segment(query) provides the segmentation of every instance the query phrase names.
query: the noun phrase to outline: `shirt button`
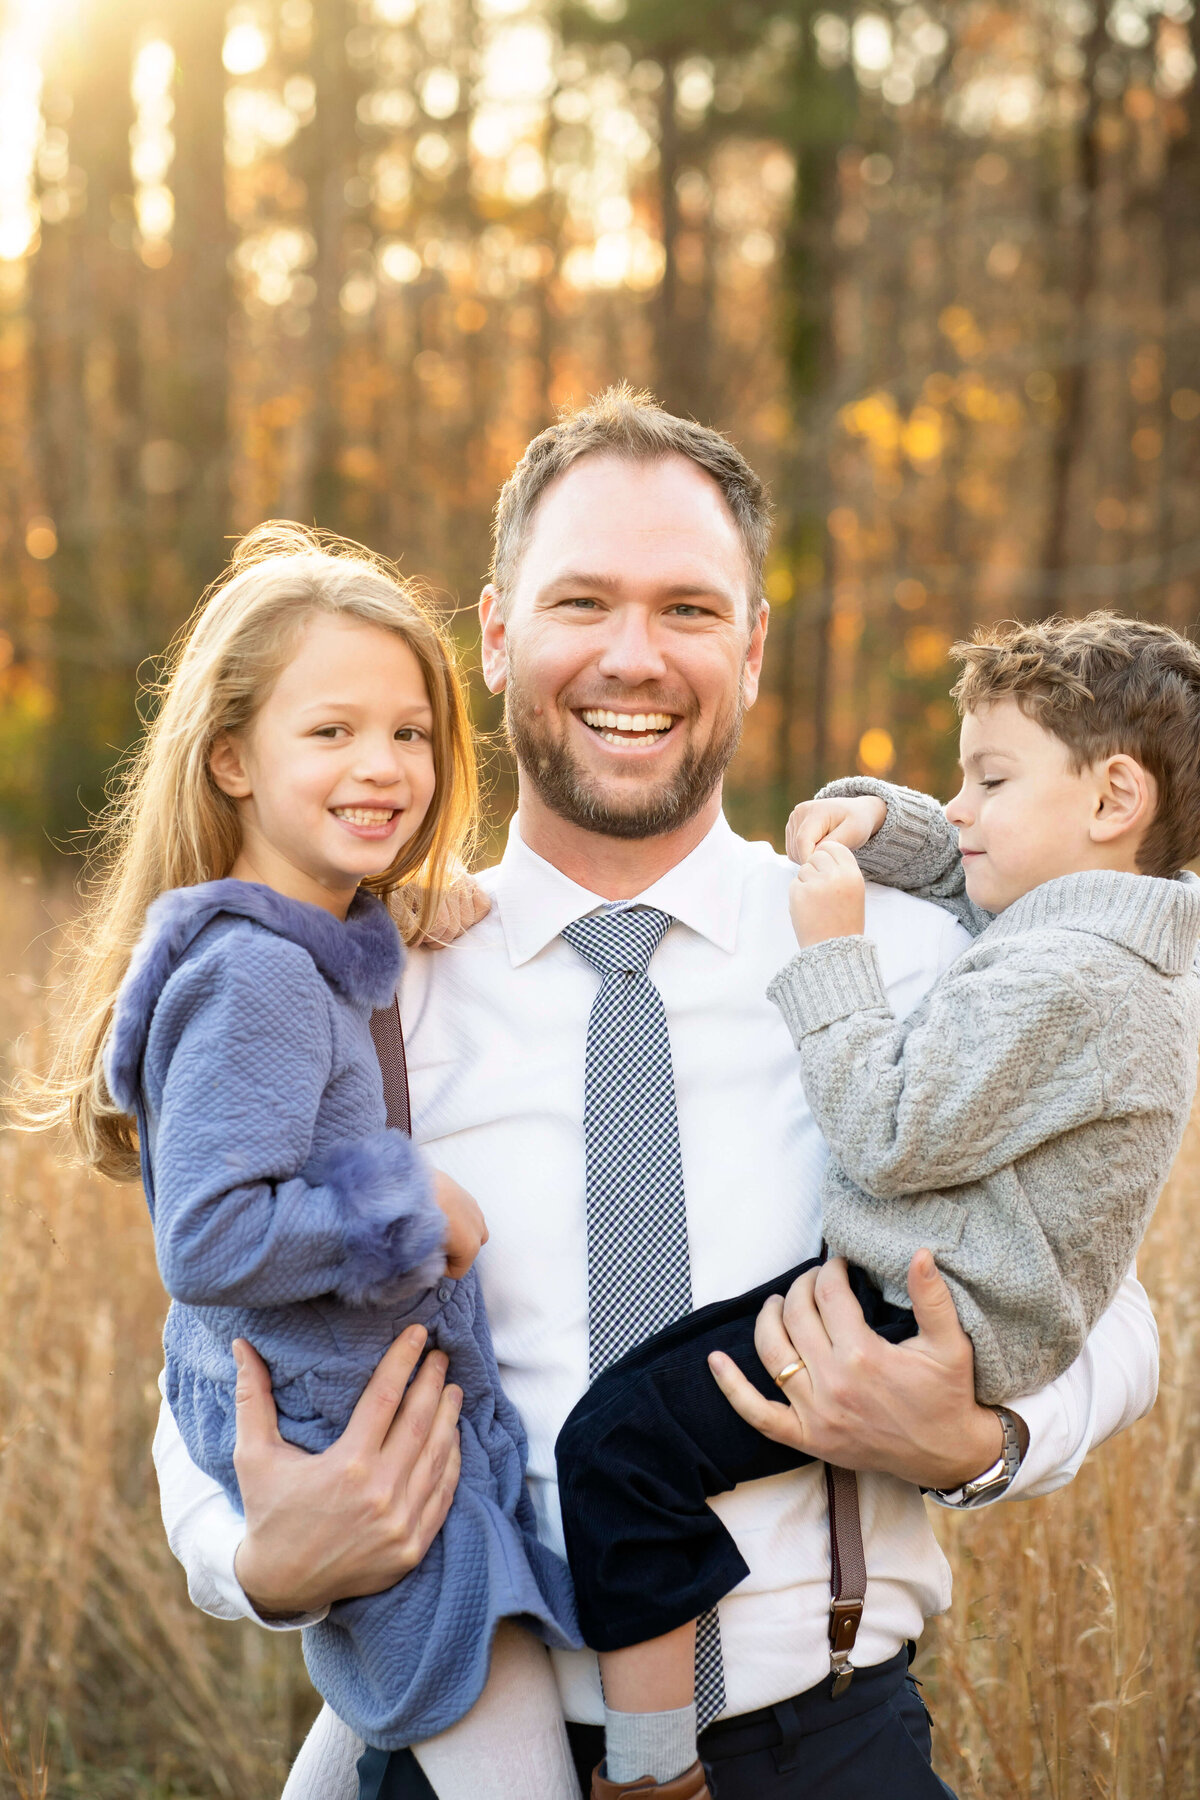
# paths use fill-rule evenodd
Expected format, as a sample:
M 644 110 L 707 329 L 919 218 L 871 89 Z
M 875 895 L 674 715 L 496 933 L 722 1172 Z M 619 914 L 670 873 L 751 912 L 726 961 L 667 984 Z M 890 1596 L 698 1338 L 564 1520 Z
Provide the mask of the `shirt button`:
M 442 1282 L 437 1289 L 437 1295 L 438 1301 L 442 1304 L 447 1304 L 452 1295 L 452 1286 L 447 1282 Z

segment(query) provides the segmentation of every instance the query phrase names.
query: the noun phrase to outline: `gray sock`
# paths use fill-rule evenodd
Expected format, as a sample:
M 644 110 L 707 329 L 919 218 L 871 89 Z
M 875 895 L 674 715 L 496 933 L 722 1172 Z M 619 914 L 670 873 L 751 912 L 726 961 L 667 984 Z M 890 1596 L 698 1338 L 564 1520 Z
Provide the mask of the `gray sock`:
M 605 1708 L 606 1775 L 609 1781 L 626 1784 L 645 1776 L 663 1783 L 676 1779 L 698 1759 L 695 1703 L 676 1710 L 648 1713 L 622 1713 Z

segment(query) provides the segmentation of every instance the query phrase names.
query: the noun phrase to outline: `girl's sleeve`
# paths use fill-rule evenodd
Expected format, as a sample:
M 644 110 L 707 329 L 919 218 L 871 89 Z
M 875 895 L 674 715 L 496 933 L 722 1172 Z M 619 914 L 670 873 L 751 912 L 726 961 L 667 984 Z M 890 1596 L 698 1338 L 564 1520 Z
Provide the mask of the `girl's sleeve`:
M 930 901 L 951 913 L 973 936 L 981 934 L 994 916 L 975 906 L 966 895 L 957 829 L 950 825 L 939 802 L 924 793 L 870 777 L 855 776 L 834 781 L 821 789 L 816 799 L 870 796 L 884 800 L 888 811 L 882 827 L 854 853 L 865 878 Z
M 146 1059 L 146 1083 L 155 1096 L 158 1125 L 153 1148 L 154 1219 L 159 1271 L 171 1296 L 190 1304 L 276 1306 L 332 1293 L 352 1304 L 388 1303 L 430 1284 L 441 1270 L 445 1219 L 434 1202 L 430 1173 L 406 1135 L 386 1129 L 348 1137 L 313 1160 L 313 1132 L 333 1058 L 332 1004 L 323 980 L 302 950 L 266 934 L 222 939 L 209 954 L 182 966 L 165 986 L 157 1007 Z
M 942 977 L 913 1025 L 896 1021 L 883 986 L 874 944 L 864 937 L 842 937 L 802 949 L 775 978 L 767 992 L 783 1013 L 799 1052 L 804 1091 L 820 1129 L 851 1180 L 883 1200 L 983 1179 L 1057 1135 L 1104 1116 L 1108 1109 L 1101 1050 L 1109 998 L 1048 952 L 1013 948 L 985 969 L 951 970 Z

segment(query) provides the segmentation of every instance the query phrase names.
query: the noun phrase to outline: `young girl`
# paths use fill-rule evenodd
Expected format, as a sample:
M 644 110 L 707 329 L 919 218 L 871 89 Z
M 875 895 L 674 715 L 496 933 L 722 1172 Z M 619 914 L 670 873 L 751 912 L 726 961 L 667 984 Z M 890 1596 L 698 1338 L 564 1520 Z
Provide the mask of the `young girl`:
M 442 1531 L 417 1569 L 386 1593 L 342 1602 L 303 1636 L 313 1682 L 360 1740 L 387 1751 L 438 1738 L 426 1770 L 447 1800 L 472 1758 L 470 1714 L 486 1723 L 490 1793 L 528 1800 L 562 1800 L 575 1791 L 548 1658 L 511 1619 L 558 1647 L 579 1644 L 566 1567 L 538 1542 L 524 1479 L 526 1439 L 502 1391 L 471 1257 L 487 1233 L 472 1199 L 425 1164 L 406 1135 L 389 1128 L 369 1018 L 393 1003 L 403 952 L 385 900 L 408 883 L 410 942 L 430 931 L 473 821 L 475 790 L 470 730 L 448 643 L 412 586 L 358 546 L 288 525 L 266 525 L 241 541 L 228 572 L 177 641 L 159 710 L 107 820 L 107 872 L 84 927 L 83 953 L 52 1087 L 87 1160 L 111 1176 L 143 1175 L 162 1277 L 173 1298 L 165 1330 L 167 1395 L 191 1455 L 239 1502 L 234 1463 L 234 1340 L 247 1338 L 269 1363 L 284 1437 L 315 1453 L 339 1436 L 375 1364 L 404 1326 L 419 1322 L 463 1392 L 460 1483 Z M 503 1693 L 504 1731 L 484 1689 Z

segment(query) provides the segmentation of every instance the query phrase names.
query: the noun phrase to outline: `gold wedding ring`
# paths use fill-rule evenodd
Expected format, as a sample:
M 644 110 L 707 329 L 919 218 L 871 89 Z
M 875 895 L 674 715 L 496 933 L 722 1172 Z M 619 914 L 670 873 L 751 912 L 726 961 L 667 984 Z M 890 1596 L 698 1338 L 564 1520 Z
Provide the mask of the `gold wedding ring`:
M 777 1385 L 782 1389 L 786 1381 L 795 1374 L 804 1369 L 806 1365 L 802 1359 L 798 1358 L 786 1365 L 774 1378 Z

